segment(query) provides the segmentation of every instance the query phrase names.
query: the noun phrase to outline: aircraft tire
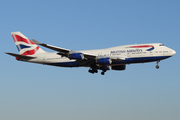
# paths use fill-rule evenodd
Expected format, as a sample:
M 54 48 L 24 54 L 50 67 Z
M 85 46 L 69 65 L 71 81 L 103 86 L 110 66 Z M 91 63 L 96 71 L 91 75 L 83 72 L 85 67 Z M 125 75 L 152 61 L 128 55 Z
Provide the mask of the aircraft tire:
M 160 66 L 156 65 L 156 68 L 159 69 L 159 67 Z
M 105 73 L 106 72 L 101 72 L 101 75 L 104 75 Z

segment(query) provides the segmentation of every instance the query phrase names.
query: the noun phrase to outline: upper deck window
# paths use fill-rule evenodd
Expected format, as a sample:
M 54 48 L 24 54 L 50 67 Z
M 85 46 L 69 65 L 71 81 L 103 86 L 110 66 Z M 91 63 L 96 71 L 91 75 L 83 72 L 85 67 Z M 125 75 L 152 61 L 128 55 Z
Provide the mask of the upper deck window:
M 165 46 L 162 44 L 158 45 L 161 46 Z

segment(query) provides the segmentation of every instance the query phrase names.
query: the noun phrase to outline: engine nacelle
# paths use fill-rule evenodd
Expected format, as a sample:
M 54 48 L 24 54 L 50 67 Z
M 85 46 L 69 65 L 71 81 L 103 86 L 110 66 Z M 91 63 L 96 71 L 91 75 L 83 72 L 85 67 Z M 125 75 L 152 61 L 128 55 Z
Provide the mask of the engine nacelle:
M 111 66 L 111 69 L 114 70 L 125 70 L 126 69 L 126 65 L 119 65 L 117 66 Z
M 99 58 L 98 60 L 97 58 L 97 63 L 102 64 L 111 64 L 112 62 L 113 61 L 109 58 Z
M 84 59 L 84 55 L 81 53 L 70 53 L 69 55 L 69 59 L 82 59 L 80 60 Z

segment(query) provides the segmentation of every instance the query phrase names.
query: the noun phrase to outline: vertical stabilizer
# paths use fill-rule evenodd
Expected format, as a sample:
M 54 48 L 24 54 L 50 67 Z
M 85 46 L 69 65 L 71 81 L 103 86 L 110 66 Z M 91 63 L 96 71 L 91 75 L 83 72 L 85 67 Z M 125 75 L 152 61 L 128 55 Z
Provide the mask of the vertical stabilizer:
M 11 34 L 17 47 L 20 54 L 23 55 L 33 55 L 37 53 L 45 53 L 45 51 L 43 50 L 29 39 L 20 32 L 11 32 Z

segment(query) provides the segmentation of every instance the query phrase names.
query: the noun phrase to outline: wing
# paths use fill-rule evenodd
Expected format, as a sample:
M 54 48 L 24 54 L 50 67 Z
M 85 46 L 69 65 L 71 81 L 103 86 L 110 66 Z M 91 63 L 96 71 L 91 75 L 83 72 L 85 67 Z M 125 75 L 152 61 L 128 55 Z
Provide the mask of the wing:
M 106 58 L 108 58 L 103 56 L 99 57 L 98 55 L 94 54 L 84 53 L 76 51 L 75 51 L 68 49 L 58 47 L 42 43 L 41 43 L 36 40 L 32 39 L 32 40 L 34 43 L 50 49 L 53 50 L 57 51 L 58 52 L 57 54 L 64 56 L 65 56 L 71 59 L 82 60 L 94 60 L 96 61 L 97 59 Z M 121 61 L 125 60 L 125 58 L 119 57 L 108 57 L 114 62 Z
M 83 53 L 76 51 L 75 51 L 68 49 L 58 47 L 46 44 L 38 42 L 37 40 L 32 39 L 32 40 L 34 43 L 42 46 L 50 49 L 53 50 L 57 51 L 59 55 L 60 55 L 64 56 L 69 57 L 70 54 L 79 54 L 77 53 L 81 54 L 80 53 L 84 55 L 82 56 L 86 59 L 92 59 L 90 60 L 95 59 L 96 59 L 97 55 L 87 53 Z
M 32 39 L 32 41 L 36 44 L 40 45 L 47 48 L 57 51 L 61 53 L 67 54 L 68 53 L 71 51 L 73 51 L 68 49 L 67 49 L 54 46 L 42 43 L 41 43 L 36 40 Z

